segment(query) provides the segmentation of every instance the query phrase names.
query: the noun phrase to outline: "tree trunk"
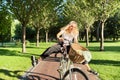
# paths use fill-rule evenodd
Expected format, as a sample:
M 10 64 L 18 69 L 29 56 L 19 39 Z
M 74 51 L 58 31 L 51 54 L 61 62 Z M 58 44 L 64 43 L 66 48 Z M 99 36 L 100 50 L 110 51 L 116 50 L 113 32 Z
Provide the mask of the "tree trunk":
M 86 47 L 89 46 L 89 38 L 88 34 L 89 28 L 86 28 Z
M 100 20 L 98 27 L 97 26 L 97 30 L 96 35 L 97 33 L 96 38 L 97 42 L 99 42 L 99 33 L 101 22 Z
M 90 31 L 91 29 L 90 35 L 91 33 L 90 38 L 91 43 L 93 40 L 93 31 L 91 27 Z
M 46 44 L 48 41 L 48 31 L 46 31 Z
M 24 23 L 22 26 L 22 52 L 25 53 L 26 51 L 26 27 Z
M 36 40 L 37 42 L 36 43 L 36 47 L 39 47 L 39 29 L 37 28 Z
M 104 25 L 105 21 L 102 22 L 101 31 L 101 36 L 100 47 L 100 51 L 104 51 Z
M 3 33 L 2 35 L 1 33 L 1 38 L 2 42 L 1 45 L 3 48 L 4 44 Z

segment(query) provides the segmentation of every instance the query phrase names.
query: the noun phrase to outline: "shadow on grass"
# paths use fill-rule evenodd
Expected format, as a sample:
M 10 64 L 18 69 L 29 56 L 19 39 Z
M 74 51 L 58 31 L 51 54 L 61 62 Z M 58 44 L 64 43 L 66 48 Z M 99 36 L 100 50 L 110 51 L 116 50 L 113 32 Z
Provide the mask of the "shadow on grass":
M 29 57 L 30 59 L 30 56 L 35 55 L 36 56 L 40 56 L 37 54 L 25 53 L 21 53 L 20 51 L 12 50 L 13 51 L 5 49 L 0 49 L 0 56 L 4 56 L 2 55 L 7 56 L 16 56 L 25 57 Z
M 91 64 L 102 65 L 115 66 L 120 66 L 120 61 L 107 60 L 93 60 L 90 62 Z
M 19 75 L 19 72 L 26 72 L 24 71 L 19 70 L 13 71 L 4 69 L 0 69 L 0 73 L 4 74 L 6 76 L 19 78 L 18 79 L 22 78 L 21 77 L 21 75 Z M 0 80 L 4 80 L 6 79 L 0 78 Z
M 104 52 L 105 51 L 117 52 L 120 53 L 120 46 L 105 46 L 104 48 Z M 91 51 L 100 51 L 100 48 L 97 46 L 93 46 L 95 47 L 89 47 L 87 48 Z
M 12 51 L 5 49 L 0 49 L 0 55 L 12 56 L 15 55 L 15 56 L 18 55 L 19 52 L 14 50 Z

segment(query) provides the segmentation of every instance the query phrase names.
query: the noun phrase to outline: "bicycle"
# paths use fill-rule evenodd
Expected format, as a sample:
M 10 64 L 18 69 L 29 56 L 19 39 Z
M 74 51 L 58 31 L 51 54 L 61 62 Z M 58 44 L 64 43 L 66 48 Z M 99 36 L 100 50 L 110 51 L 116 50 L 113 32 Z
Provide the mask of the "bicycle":
M 89 80 L 89 78 L 87 76 L 80 68 L 74 67 L 73 62 L 74 61 L 71 61 L 67 53 L 67 51 L 66 46 L 62 46 L 61 49 L 62 55 L 60 61 L 60 65 L 58 71 L 60 76 L 60 80 Z

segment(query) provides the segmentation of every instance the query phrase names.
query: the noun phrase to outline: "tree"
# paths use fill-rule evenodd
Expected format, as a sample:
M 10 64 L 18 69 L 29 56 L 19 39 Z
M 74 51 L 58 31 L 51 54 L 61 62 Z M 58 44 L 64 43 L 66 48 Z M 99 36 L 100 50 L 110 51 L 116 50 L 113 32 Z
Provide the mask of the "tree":
M 46 42 L 48 42 L 48 38 L 49 28 L 54 24 L 55 24 L 56 21 L 54 21 L 55 15 L 54 11 L 47 7 L 42 10 L 44 10 L 43 13 L 43 17 L 44 19 L 42 24 L 44 29 L 45 29 L 46 37 Z
M 2 5 L 1 3 L 0 8 L 0 34 L 1 40 L 0 41 L 2 41 L 2 46 L 3 44 L 3 42 L 7 40 L 8 41 L 10 41 L 11 35 L 11 28 L 12 18 L 9 12 L 3 3 Z
M 31 23 L 34 28 L 35 28 L 36 32 L 36 46 L 39 47 L 39 38 L 40 30 L 42 27 L 41 22 L 42 20 L 41 16 L 43 15 L 41 15 L 43 6 L 42 5 L 41 6 L 42 2 L 41 0 L 36 0 L 36 1 L 34 5 L 35 8 L 33 10 L 34 14 L 33 12 L 31 16 L 31 20 L 30 25 Z
M 89 28 L 94 22 L 94 18 L 92 13 L 93 11 L 93 9 L 90 1 L 84 0 L 81 1 L 77 0 L 71 0 L 73 1 L 68 1 L 65 8 L 64 13 L 66 17 L 77 21 L 77 22 L 82 23 L 80 24 L 84 27 L 80 27 L 84 30 L 85 27 L 86 33 L 86 46 L 89 46 L 89 35 L 88 37 Z
M 104 49 L 104 26 L 106 21 L 110 16 L 114 15 L 114 14 L 116 11 L 118 7 L 119 9 L 120 5 L 120 1 L 118 0 L 101 0 L 97 1 L 93 1 L 94 3 L 93 7 L 94 5 L 94 11 L 96 20 L 100 20 L 101 24 L 100 29 L 101 27 L 101 34 L 100 39 L 101 37 L 100 42 L 100 51 L 103 51 Z
M 50 27 L 51 27 L 57 24 L 57 20 L 58 18 L 56 8 L 59 4 L 60 6 L 60 3 L 63 1 L 61 0 L 46 0 L 42 1 L 42 2 L 41 6 L 42 4 L 42 9 L 40 15 L 42 16 L 40 17 L 41 19 L 40 23 L 43 28 L 44 28 L 46 35 L 46 42 L 48 42 L 48 35 Z
M 37 32 L 36 33 L 36 39 L 37 41 L 36 46 L 39 46 L 39 35 L 40 31 L 39 33 L 40 29 L 44 28 L 43 29 L 45 30 L 46 36 L 46 42 L 48 42 L 48 34 L 50 27 L 54 25 L 55 24 L 56 24 L 57 19 L 57 15 L 55 9 L 55 7 L 59 5 L 61 1 L 62 0 L 56 0 L 58 1 L 54 0 L 43 0 L 45 1 L 36 0 L 35 4 L 34 7 L 35 5 L 34 12 L 31 17 L 31 22 L 32 24 L 35 28 Z
M 22 25 L 22 52 L 25 53 L 26 51 L 26 46 L 25 42 L 26 38 L 26 25 L 28 24 L 30 17 L 31 13 L 32 15 L 32 9 L 35 7 L 33 7 L 35 0 L 7 0 L 8 2 L 8 6 L 9 6 L 11 11 L 15 17 L 19 20 Z

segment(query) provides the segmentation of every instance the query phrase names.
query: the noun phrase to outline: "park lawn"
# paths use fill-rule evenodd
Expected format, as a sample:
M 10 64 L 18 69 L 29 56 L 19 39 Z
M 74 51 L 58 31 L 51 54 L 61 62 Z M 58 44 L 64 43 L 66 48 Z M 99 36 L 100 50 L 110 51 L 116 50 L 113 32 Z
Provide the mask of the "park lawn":
M 39 56 L 45 49 L 53 44 L 54 43 L 40 43 L 40 47 L 36 48 L 34 43 L 28 44 L 27 48 L 26 49 L 27 52 L 25 53 L 21 53 L 22 49 L 20 47 L 16 46 L 14 46 L 11 44 L 13 46 L 8 45 L 9 43 L 4 46 L 6 47 L 0 47 L 0 80 L 18 80 L 18 79 L 22 77 L 20 76 L 24 75 L 24 72 L 28 70 L 32 67 L 30 58 L 33 54 L 34 55 L 38 58 L 39 58 Z M 10 47 L 7 47 L 8 46 Z
M 30 58 L 31 55 L 35 55 L 38 59 L 39 57 L 39 55 L 48 47 L 54 44 L 55 43 L 40 43 L 40 47 L 36 48 L 34 43 L 32 43 L 28 45 L 26 49 L 27 53 L 21 53 L 21 51 L 22 51 L 20 47 L 8 46 L 10 47 L 0 47 L 0 80 L 18 80 L 20 77 L 21 76 L 25 74 L 23 73 L 32 67 L 31 63 Z M 105 49 L 105 51 L 99 51 L 99 43 L 95 42 L 92 42 L 88 48 L 91 51 L 92 55 L 92 59 L 90 63 L 89 63 L 91 67 L 95 70 L 99 72 L 101 80 L 120 80 L 120 74 L 119 76 L 120 70 L 120 42 L 106 42 L 104 43 Z M 85 46 L 85 44 L 84 42 L 80 42 L 81 45 Z
M 95 44 L 97 43 L 93 43 L 89 44 L 92 45 L 87 48 L 89 48 L 91 52 L 93 57 L 91 63 L 90 61 L 90 66 L 94 69 L 98 71 L 100 75 L 101 80 L 120 80 L 120 74 L 119 76 L 120 70 L 120 42 L 105 42 L 105 51 L 101 51 L 100 53 L 99 48 L 99 43 Z

